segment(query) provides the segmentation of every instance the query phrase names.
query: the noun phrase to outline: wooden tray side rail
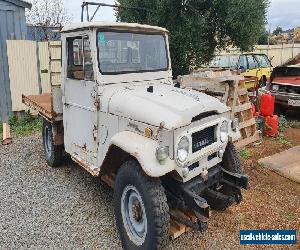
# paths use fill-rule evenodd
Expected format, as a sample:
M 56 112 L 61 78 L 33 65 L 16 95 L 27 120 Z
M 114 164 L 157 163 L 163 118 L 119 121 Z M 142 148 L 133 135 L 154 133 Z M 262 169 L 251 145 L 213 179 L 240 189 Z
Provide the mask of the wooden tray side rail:
M 52 100 L 52 96 L 49 92 L 44 94 L 38 95 L 27 95 L 29 96 L 22 95 L 22 102 L 31 109 L 32 109 L 38 112 L 38 114 L 47 120 L 51 122 L 60 121 L 62 120 L 62 115 L 57 115 L 53 110 Z

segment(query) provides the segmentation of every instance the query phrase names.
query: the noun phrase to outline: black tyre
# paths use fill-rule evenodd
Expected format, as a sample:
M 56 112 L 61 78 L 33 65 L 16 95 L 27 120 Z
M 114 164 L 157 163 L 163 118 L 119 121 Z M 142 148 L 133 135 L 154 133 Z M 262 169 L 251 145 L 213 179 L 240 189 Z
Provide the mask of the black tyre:
M 222 164 L 222 166 L 224 169 L 234 173 L 242 173 L 239 155 L 235 147 L 232 143 L 229 142 L 224 153 Z M 219 196 L 208 196 L 210 197 L 206 197 L 208 203 L 211 207 L 213 209 L 222 211 L 229 207 L 233 202 L 233 201 L 226 200 L 217 198 L 215 198 Z M 215 191 L 228 196 L 232 197 L 239 196 L 238 199 L 242 200 L 240 189 L 235 189 L 232 187 L 226 184 L 222 183 L 213 188 L 213 191 Z
M 283 106 L 279 104 L 275 104 L 275 111 L 274 109 L 275 114 L 279 116 L 281 115 L 285 116 L 283 115 L 286 115 L 287 111 L 287 109 Z
M 133 160 L 129 160 L 122 165 L 117 174 L 115 182 L 114 197 L 114 205 L 116 222 L 124 249 L 160 249 L 167 243 L 169 234 L 169 209 L 164 189 L 161 184 L 160 179 L 147 177 L 142 170 L 139 164 Z
M 60 146 L 54 145 L 52 128 L 52 124 L 46 120 L 44 120 L 43 123 L 42 138 L 43 136 L 43 144 L 47 162 L 50 167 L 54 167 L 59 166 L 63 158 L 63 145 L 58 145 Z

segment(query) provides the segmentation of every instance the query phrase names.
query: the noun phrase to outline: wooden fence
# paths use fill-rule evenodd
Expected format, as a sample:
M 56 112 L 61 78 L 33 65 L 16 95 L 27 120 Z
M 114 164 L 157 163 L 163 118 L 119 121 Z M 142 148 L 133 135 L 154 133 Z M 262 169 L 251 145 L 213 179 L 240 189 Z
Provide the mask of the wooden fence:
M 55 51 L 51 53 L 55 54 L 59 62 L 56 71 L 60 73 L 61 46 L 61 42 L 57 41 L 45 42 L 39 42 L 24 40 L 7 40 L 7 49 L 9 68 L 10 85 L 12 106 L 12 111 L 22 111 L 28 109 L 22 102 L 22 94 L 27 95 L 32 94 L 51 93 L 50 74 L 51 70 L 50 65 L 50 48 Z

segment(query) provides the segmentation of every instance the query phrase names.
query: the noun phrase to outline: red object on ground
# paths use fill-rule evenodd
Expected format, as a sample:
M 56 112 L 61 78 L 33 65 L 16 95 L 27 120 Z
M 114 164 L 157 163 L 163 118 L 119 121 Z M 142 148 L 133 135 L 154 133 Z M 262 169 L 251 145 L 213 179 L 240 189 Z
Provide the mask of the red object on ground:
M 278 131 L 279 123 L 277 114 L 272 116 L 267 116 L 265 122 L 265 129 L 264 131 L 266 136 L 273 137 L 277 135 Z
M 271 93 L 265 93 L 267 94 L 262 94 L 261 98 L 260 113 L 261 115 L 266 117 L 269 116 L 273 116 L 274 113 L 275 97 L 270 94 Z

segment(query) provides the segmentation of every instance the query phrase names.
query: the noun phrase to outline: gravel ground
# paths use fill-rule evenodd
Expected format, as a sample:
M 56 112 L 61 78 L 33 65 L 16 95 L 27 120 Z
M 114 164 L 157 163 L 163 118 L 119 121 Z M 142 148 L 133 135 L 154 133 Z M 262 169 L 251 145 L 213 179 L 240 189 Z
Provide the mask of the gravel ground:
M 113 191 L 97 179 L 92 177 L 80 167 L 69 160 L 61 168 L 49 168 L 44 159 L 40 136 L 32 136 L 15 139 L 12 145 L 6 146 L 0 146 L 0 249 L 110 249 L 121 249 L 120 242 L 115 224 L 112 203 Z M 233 206 L 225 212 L 213 212 L 208 231 L 202 235 L 197 232 L 191 232 L 184 235 L 171 242 L 167 249 L 241 249 L 239 242 L 239 228 L 246 228 L 293 228 L 300 223 L 299 211 L 300 203 L 300 185 L 289 181 L 271 172 L 254 168 L 252 183 L 254 187 L 258 181 L 260 185 L 274 177 L 277 181 L 276 186 L 270 185 L 267 195 L 265 190 L 257 188 L 245 193 L 245 201 L 237 206 Z M 269 197 L 276 197 L 268 202 L 270 212 L 274 206 L 280 210 L 274 214 L 274 219 L 268 216 L 267 210 L 263 217 L 259 216 L 264 206 L 260 200 L 266 201 Z M 289 204 L 289 211 L 282 211 L 280 205 L 284 203 L 283 210 Z M 291 212 L 295 215 L 292 219 L 284 212 Z M 286 196 L 288 191 L 290 199 Z M 280 197 L 280 192 L 285 195 Z
M 8 146 L 0 146 L 0 209 L 1 213 L 0 222 L 0 249 L 9 249 L 32 248 L 37 249 L 48 248 L 90 248 L 113 249 L 120 248 L 120 242 L 115 226 L 112 203 L 112 190 L 95 178 L 70 161 L 60 168 L 49 168 L 44 159 L 40 137 L 27 137 L 15 139 L 13 144 Z

